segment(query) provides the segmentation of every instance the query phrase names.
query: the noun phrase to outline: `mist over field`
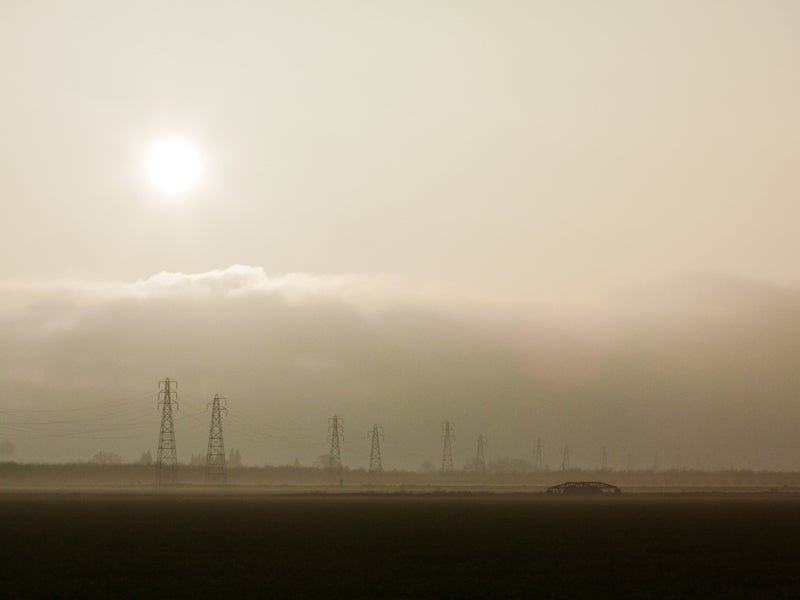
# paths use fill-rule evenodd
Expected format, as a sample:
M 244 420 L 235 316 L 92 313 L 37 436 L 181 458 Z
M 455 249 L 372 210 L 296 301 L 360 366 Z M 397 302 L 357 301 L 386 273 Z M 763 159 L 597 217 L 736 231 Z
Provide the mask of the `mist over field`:
M 730 278 L 697 276 L 617 293 L 595 303 L 503 303 L 390 277 L 289 275 L 269 276 L 260 268 L 235 266 L 200 274 L 162 273 L 140 281 L 95 283 L 73 281 L 3 284 L 0 305 L 0 394 L 4 399 L 0 438 L 14 445 L 14 461 L 88 461 L 97 451 L 114 451 L 129 461 L 156 447 L 160 416 L 156 409 L 157 381 L 167 376 L 179 381 L 180 409 L 175 415 L 179 461 L 205 452 L 208 430 L 206 404 L 217 392 L 230 398 L 224 434 L 228 448 L 240 448 L 245 464 L 311 464 L 328 450 L 327 419 L 335 413 L 345 420 L 344 464 L 364 468 L 370 455 L 366 432 L 374 422 L 385 427 L 384 468 L 418 469 L 425 459 L 438 466 L 441 458 L 440 422 L 455 422 L 454 458 L 458 468 L 473 456 L 477 434 L 489 437 L 488 460 L 532 459 L 536 437 L 545 443 L 545 464 L 557 469 L 564 444 L 571 446 L 573 467 L 597 468 L 605 446 L 611 468 L 625 468 L 630 453 L 634 468 L 652 469 L 658 451 L 659 467 L 795 469 L 800 459 L 794 432 L 800 409 L 795 401 L 800 344 L 800 290 Z

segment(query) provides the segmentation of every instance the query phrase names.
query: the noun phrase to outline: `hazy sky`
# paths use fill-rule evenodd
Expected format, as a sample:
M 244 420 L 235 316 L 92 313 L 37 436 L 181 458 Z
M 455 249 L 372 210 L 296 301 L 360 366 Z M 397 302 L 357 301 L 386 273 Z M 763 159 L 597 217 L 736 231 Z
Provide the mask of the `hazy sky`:
M 255 419 L 282 419 L 294 443 L 247 451 L 263 460 L 309 459 L 323 451 L 327 413 L 357 411 L 355 437 L 377 420 L 394 419 L 408 448 L 431 443 L 402 461 L 406 466 L 437 457 L 438 422 L 465 415 L 464 441 L 486 428 L 496 453 L 525 455 L 535 433 L 556 445 L 582 438 L 587 462 L 601 444 L 644 455 L 660 444 L 668 454 L 714 454 L 743 464 L 761 451 L 761 465 L 793 466 L 800 459 L 781 411 L 793 410 L 798 327 L 797 258 L 800 254 L 800 2 L 786 1 L 473 2 L 461 1 L 190 2 L 4 1 L 0 4 L 0 269 L 3 370 L 0 392 L 17 407 L 91 404 L 110 397 L 149 406 L 156 381 L 168 374 L 182 382 L 199 411 L 214 392 L 245 396 L 238 405 Z M 193 192 L 166 198 L 146 178 L 147 147 L 165 136 L 178 136 L 198 148 L 205 172 Z M 25 431 L 8 430 L 24 457 L 89 457 L 103 440 L 25 441 Z M 147 413 L 141 413 L 142 433 L 125 443 L 128 457 L 153 444 Z M 178 453 L 203 452 L 202 425 L 192 447 Z
M 4 93 L 0 95 L 0 218 L 8 224 L 0 241 L 0 274 L 5 278 L 133 279 L 168 271 L 200 272 L 237 263 L 260 265 L 270 272 L 402 274 L 515 297 L 554 287 L 583 289 L 686 270 L 713 271 L 794 282 L 800 239 L 796 234 L 800 162 L 800 5 L 795 1 L 551 2 L 184 2 L 35 2 L 6 0 L 0 8 L 0 61 Z M 206 160 L 206 182 L 181 203 L 166 203 L 149 188 L 141 166 L 146 145 L 166 132 L 184 136 L 198 144 Z

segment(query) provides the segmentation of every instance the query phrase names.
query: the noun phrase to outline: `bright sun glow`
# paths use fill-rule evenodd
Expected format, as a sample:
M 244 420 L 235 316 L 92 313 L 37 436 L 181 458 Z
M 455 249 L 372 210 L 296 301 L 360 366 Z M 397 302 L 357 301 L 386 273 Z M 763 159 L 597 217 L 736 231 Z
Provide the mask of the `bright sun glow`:
M 195 147 L 181 139 L 166 139 L 154 143 L 149 150 L 146 162 L 146 168 L 149 179 L 160 192 L 170 195 L 185 193 L 194 188 L 200 178 L 202 169 L 199 153 Z

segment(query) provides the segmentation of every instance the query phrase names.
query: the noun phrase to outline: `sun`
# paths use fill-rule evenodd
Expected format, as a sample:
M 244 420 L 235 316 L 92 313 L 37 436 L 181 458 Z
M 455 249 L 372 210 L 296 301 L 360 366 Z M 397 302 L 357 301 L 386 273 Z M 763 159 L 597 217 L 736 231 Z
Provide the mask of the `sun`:
M 146 171 L 149 179 L 159 192 L 168 195 L 179 195 L 190 191 L 195 188 L 202 175 L 202 166 L 199 152 L 195 146 L 179 138 L 161 139 L 152 144 L 148 151 L 146 159 Z

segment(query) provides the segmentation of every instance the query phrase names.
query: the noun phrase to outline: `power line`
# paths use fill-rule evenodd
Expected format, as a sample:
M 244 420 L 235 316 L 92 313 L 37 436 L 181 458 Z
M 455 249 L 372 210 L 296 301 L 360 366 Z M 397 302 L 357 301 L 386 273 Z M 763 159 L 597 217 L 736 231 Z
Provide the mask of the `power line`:
M 543 449 L 541 439 L 537 438 L 535 454 L 534 466 L 533 468 L 534 472 L 539 473 L 543 472 L 543 458 L 542 453 Z
M 487 442 L 485 437 L 483 434 L 479 434 L 476 444 L 476 452 L 475 471 L 481 473 L 485 473 L 486 469 L 485 450 L 486 450 Z
M 156 481 L 157 485 L 168 484 L 175 484 L 177 480 L 177 457 L 172 410 L 173 404 L 178 408 L 177 397 L 177 382 L 167 378 L 159 383 L 159 400 L 158 405 L 162 410 L 162 416 L 156 466 Z
M 383 439 L 383 428 L 375 424 L 372 429 L 368 434 L 371 444 L 369 472 L 382 472 L 381 440 Z
M 452 453 L 452 443 L 454 427 L 450 421 L 446 421 L 442 423 L 442 432 L 443 450 L 441 472 L 452 472 L 454 469 Z
M 223 437 L 223 433 L 221 413 L 223 411 L 227 412 L 226 399 L 216 394 L 213 399 L 209 404 L 212 406 L 211 415 L 211 420 L 205 470 L 205 482 L 223 484 L 227 482 L 226 460 Z
M 562 456 L 561 470 L 566 471 L 571 469 L 570 459 L 571 453 L 568 445 L 564 445 Z
M 330 469 L 342 469 L 340 446 L 343 439 L 343 423 L 342 419 L 335 415 L 329 421 L 329 429 L 328 436 L 331 440 L 331 444 L 328 464 Z

